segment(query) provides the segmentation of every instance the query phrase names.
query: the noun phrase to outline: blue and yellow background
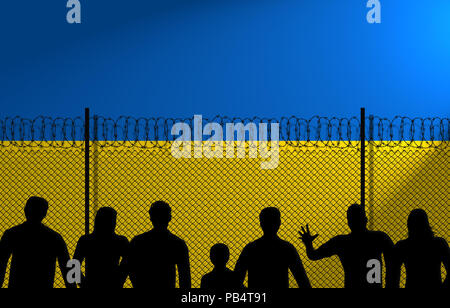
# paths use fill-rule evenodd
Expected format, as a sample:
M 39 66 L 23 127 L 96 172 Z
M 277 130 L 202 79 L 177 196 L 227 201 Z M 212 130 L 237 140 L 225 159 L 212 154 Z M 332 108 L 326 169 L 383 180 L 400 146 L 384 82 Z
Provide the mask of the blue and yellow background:
M 449 116 L 450 38 L 450 2 L 446 0 L 422 1 L 398 0 L 382 0 L 382 24 L 367 24 L 365 0 L 81 0 L 82 24 L 67 24 L 66 19 L 66 0 L 22 1 L 4 0 L 0 5 L 0 88 L 1 116 L 21 116 L 32 118 L 38 115 L 71 117 L 81 115 L 84 107 L 91 107 L 93 113 L 114 117 L 121 115 L 141 116 L 188 117 L 199 114 L 209 117 L 217 115 L 240 116 L 270 116 L 293 115 L 308 118 L 313 115 L 343 117 L 357 115 L 360 106 L 365 106 L 370 113 L 385 117 L 398 115 L 414 117 Z
M 82 25 L 67 24 L 66 0 L 26 1 L 4 0 L 0 5 L 0 118 L 17 115 L 28 119 L 41 115 L 57 118 L 82 116 L 85 107 L 90 107 L 92 113 L 114 118 L 118 116 L 184 118 L 199 114 L 209 118 L 218 114 L 233 117 L 269 117 L 294 116 L 309 118 L 315 115 L 339 118 L 357 116 L 361 106 L 367 107 L 367 113 L 389 118 L 399 115 L 409 117 L 448 117 L 450 113 L 450 2 L 446 0 L 422 1 L 382 0 L 382 23 L 374 25 L 366 22 L 366 0 L 82 0 Z M 321 235 L 318 244 L 340 233 L 348 232 L 345 219 L 346 206 L 359 200 L 359 153 L 357 148 L 294 148 L 281 144 L 280 165 L 276 170 L 262 171 L 257 160 L 176 160 L 165 150 L 120 147 L 98 148 L 92 143 L 92 217 L 99 206 L 111 206 L 119 210 L 118 233 L 132 237 L 151 228 L 147 213 L 150 203 L 163 198 L 174 207 L 173 231 L 188 240 L 196 287 L 202 275 L 212 268 L 208 260 L 208 247 L 219 241 L 229 244 L 232 254 L 231 267 L 245 244 L 261 235 L 256 218 L 260 210 L 267 205 L 279 206 L 283 213 L 282 237 L 297 245 L 314 287 L 343 286 L 342 271 L 336 258 L 315 263 L 307 260 L 297 234 L 299 225 L 308 223 Z M 395 242 L 407 236 L 406 219 L 410 210 L 421 206 L 427 210 L 436 233 L 449 241 L 449 155 L 447 142 L 440 148 L 379 147 L 368 155 L 368 199 L 371 228 L 387 231 Z M 84 228 L 84 154 L 81 146 L 65 149 L 13 146 L 2 142 L 0 150 L 1 231 L 23 221 L 23 206 L 29 196 L 36 194 L 49 199 L 51 209 L 45 223 L 64 235 L 71 253 Z

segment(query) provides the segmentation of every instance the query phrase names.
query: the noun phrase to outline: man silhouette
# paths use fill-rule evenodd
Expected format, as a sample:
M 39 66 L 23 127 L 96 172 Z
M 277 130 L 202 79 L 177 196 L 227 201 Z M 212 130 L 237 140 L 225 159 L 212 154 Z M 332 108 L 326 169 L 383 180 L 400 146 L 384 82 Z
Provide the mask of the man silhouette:
M 93 234 L 82 236 L 78 242 L 74 257 L 81 263 L 86 259 L 86 277 L 84 277 L 81 287 L 90 288 L 121 288 L 126 278 L 126 274 L 122 267 L 119 265 L 120 259 L 126 256 L 128 248 L 128 241 L 126 237 L 116 235 L 115 231 L 117 216 L 117 212 L 113 209 L 109 207 L 103 207 L 98 210 L 96 215 Z
M 213 263 L 214 267 L 213 271 L 202 278 L 201 283 L 201 288 L 207 289 L 220 290 L 228 290 L 239 289 L 243 287 L 239 282 L 235 273 L 226 267 L 229 260 L 230 255 L 229 248 L 224 244 L 216 244 L 211 248 L 210 255 L 211 262 Z
M 52 288 L 54 283 L 56 261 L 57 259 L 67 288 L 73 288 L 77 286 L 68 283 L 66 279 L 67 275 L 67 263 L 70 259 L 66 244 L 63 239 L 59 234 L 42 224 L 42 221 L 46 216 L 48 209 L 48 202 L 42 198 L 36 197 L 32 197 L 26 203 L 25 210 L 26 222 L 6 231 L 2 238 L 0 248 L 0 286 L 3 284 L 8 261 L 12 254 L 12 258 L 9 279 L 9 288 Z
M 236 264 L 235 270 L 239 283 L 243 284 L 248 271 L 248 287 L 252 289 L 274 289 L 289 288 L 289 270 L 291 271 L 299 286 L 305 288 L 310 288 L 311 286 L 299 255 L 297 251 L 293 245 L 279 238 L 277 234 L 281 225 L 281 214 L 279 210 L 273 207 L 262 210 L 260 217 L 260 224 L 264 234 L 263 237 L 247 245 L 242 252 Z
M 129 254 L 124 263 L 128 270 L 129 275 L 134 288 L 160 289 L 169 288 L 175 288 L 176 280 L 176 268 L 178 268 L 180 288 L 186 289 L 191 287 L 191 279 L 188 248 L 185 242 L 168 231 L 168 226 L 171 220 L 171 209 L 169 205 L 162 201 L 156 201 L 151 207 L 149 212 L 154 228 L 150 231 L 141 235 L 137 236 L 131 241 Z
M 405 263 L 406 273 L 406 288 L 423 288 L 421 289 L 434 288 L 438 289 L 442 287 L 449 288 L 450 253 L 448 244 L 445 239 L 441 238 L 435 237 L 429 222 L 428 215 L 424 210 L 416 209 L 411 212 L 408 219 L 408 225 L 409 237 L 405 240 L 398 242 L 395 247 L 395 266 L 394 271 L 395 287 L 399 287 L 401 267 Z M 442 284 L 441 269 L 441 264 L 444 264 L 447 274 L 446 280 Z
M 305 230 L 302 226 L 301 238 L 305 245 L 308 258 L 312 260 L 318 260 L 336 255 L 340 258 L 345 274 L 345 288 L 382 288 L 382 254 L 383 254 L 386 262 L 388 279 L 386 279 L 388 287 L 392 287 L 392 257 L 393 243 L 389 236 L 383 232 L 371 231 L 367 230 L 367 219 L 364 208 L 362 206 L 354 204 L 349 207 L 347 214 L 348 224 L 351 230 L 351 234 L 338 236 L 332 239 L 317 249 L 314 249 L 313 242 L 319 235 L 311 236 L 308 224 Z M 380 273 L 378 273 L 381 281 L 377 282 L 371 281 L 367 277 L 371 269 L 368 264 L 372 260 L 378 260 L 380 267 Z

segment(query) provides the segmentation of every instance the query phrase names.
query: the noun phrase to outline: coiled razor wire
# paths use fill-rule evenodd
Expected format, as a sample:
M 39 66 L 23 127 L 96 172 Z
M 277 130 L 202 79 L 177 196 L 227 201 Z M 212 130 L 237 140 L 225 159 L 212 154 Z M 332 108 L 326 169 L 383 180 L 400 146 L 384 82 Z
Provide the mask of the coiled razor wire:
M 358 148 L 359 144 L 355 141 L 360 141 L 360 121 L 358 117 L 345 118 L 325 117 L 315 116 L 309 119 L 296 117 L 266 118 L 257 117 L 247 118 L 217 116 L 202 119 L 202 126 L 213 122 L 221 125 L 241 123 L 245 125 L 252 123 L 257 125 L 266 123 L 268 128 L 268 141 L 272 141 L 270 129 L 272 123 L 278 123 L 280 128 L 278 141 L 284 141 L 289 146 L 295 148 L 313 147 L 324 148 Z M 97 146 L 106 147 L 168 148 L 178 136 L 171 134 L 172 127 L 177 123 L 184 123 L 194 128 L 194 117 L 188 118 L 138 118 L 122 116 L 115 119 L 99 116 L 95 116 L 90 119 L 90 141 L 96 141 Z M 8 117 L 0 120 L 0 147 L 12 146 L 23 147 L 82 148 L 85 134 L 84 130 L 85 126 L 84 119 L 80 117 L 70 118 L 55 118 L 40 116 L 33 119 L 29 119 L 18 117 Z M 371 116 L 366 119 L 366 140 L 371 141 L 375 147 L 385 147 L 442 148 L 448 146 L 450 127 L 449 118 L 413 118 L 398 116 L 391 119 Z

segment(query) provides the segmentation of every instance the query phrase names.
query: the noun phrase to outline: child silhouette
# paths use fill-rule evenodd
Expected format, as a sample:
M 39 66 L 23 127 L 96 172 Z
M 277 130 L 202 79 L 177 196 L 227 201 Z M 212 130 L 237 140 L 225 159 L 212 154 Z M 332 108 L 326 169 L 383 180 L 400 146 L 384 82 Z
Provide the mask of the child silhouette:
M 223 290 L 238 289 L 242 288 L 235 273 L 231 270 L 227 268 L 227 264 L 229 260 L 230 255 L 229 248 L 224 244 L 216 244 L 211 248 L 210 255 L 211 262 L 213 263 L 214 267 L 213 271 L 202 278 L 201 283 L 201 288 L 206 289 L 214 289 L 216 290 L 221 289 Z

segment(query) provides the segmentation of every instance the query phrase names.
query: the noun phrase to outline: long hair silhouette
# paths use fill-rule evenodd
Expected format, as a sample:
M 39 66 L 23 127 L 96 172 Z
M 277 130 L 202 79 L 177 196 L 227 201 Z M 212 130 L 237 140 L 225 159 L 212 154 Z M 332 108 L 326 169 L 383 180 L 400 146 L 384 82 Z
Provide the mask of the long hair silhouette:
M 117 212 L 113 209 L 109 207 L 102 207 L 97 212 L 94 224 L 94 230 L 92 234 L 82 236 L 79 240 L 73 257 L 81 263 L 85 260 L 86 266 L 86 277 L 83 277 L 83 281 L 80 287 L 89 288 L 122 288 L 126 279 L 126 270 L 120 263 L 121 257 L 123 261 L 128 253 L 128 248 L 129 244 L 127 238 L 123 236 L 116 235 L 115 231 L 117 218 Z
M 101 207 L 97 212 L 94 223 L 94 233 L 100 235 L 110 235 L 114 234 L 116 225 L 117 217 L 117 212 L 113 209 L 109 207 Z
M 421 209 L 415 209 L 410 214 L 407 221 L 408 233 L 408 238 L 397 243 L 395 247 L 395 264 L 394 277 L 395 287 L 399 287 L 400 281 L 401 266 L 404 264 L 406 269 L 406 288 L 418 288 L 422 289 L 431 288 L 439 288 L 444 285 L 448 287 L 448 277 L 450 257 L 450 253 L 448 244 L 444 239 L 435 236 L 432 229 L 426 212 Z M 447 275 L 447 279 L 444 284 L 442 283 L 441 268 L 442 263 L 446 267 Z
M 415 209 L 410 213 L 407 224 L 408 226 L 408 233 L 410 239 L 429 239 L 434 237 L 434 233 L 430 225 L 427 213 L 421 209 Z

